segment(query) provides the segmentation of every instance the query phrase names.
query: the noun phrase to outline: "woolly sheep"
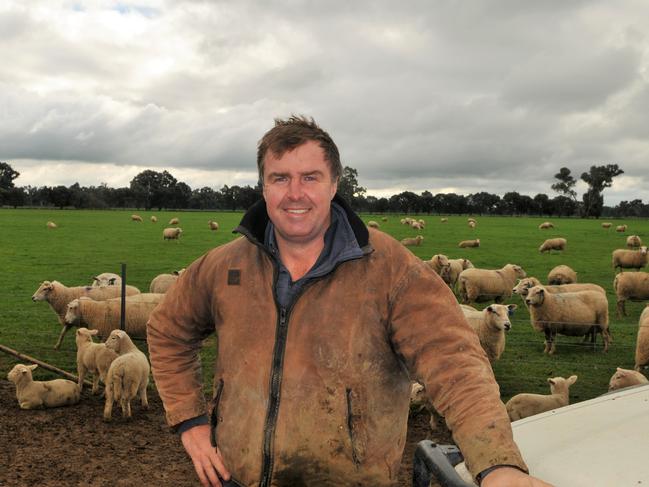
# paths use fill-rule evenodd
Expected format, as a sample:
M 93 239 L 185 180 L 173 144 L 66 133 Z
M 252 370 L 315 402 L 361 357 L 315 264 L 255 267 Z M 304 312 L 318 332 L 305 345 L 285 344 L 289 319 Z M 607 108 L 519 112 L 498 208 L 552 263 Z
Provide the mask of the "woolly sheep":
M 134 215 L 131 215 L 131 220 L 134 221 L 138 222 L 142 222 L 143 220 L 141 216 L 136 214 L 132 214 Z
M 518 306 L 514 304 L 507 305 L 493 304 L 480 311 L 475 311 L 464 305 L 462 307 L 462 311 L 469 324 L 476 332 L 480 340 L 481 345 L 490 361 L 493 362 L 499 359 L 505 348 L 505 333 L 511 329 L 511 324 L 510 317 Z
M 156 223 L 158 221 L 156 216 L 152 216 L 151 215 L 150 220 L 152 223 Z
M 93 281 L 91 286 L 95 287 L 106 286 L 121 286 L 122 279 L 118 274 L 112 273 L 103 273 L 92 277 Z
M 423 230 L 424 229 L 424 225 L 417 221 L 415 221 L 413 220 L 410 224 L 411 228 L 419 230 Z
M 575 383 L 578 377 L 576 374 L 566 379 L 561 377 L 557 377 L 546 379 L 550 385 L 551 395 L 545 395 L 525 393 L 514 395 L 505 405 L 509 416 L 510 420 L 514 421 L 537 414 L 569 405 L 569 389 L 571 385 Z
M 543 242 L 539 248 L 539 252 L 543 253 L 544 252 L 548 252 L 552 250 L 562 251 L 566 249 L 567 241 L 565 238 L 551 238 L 553 239 L 548 239 Z
M 641 238 L 637 235 L 631 235 L 627 237 L 626 242 L 626 246 L 629 248 L 637 248 L 642 246 L 642 242 Z
M 587 290 L 600 292 L 606 296 L 606 290 L 597 284 L 587 283 L 572 283 L 574 284 L 552 285 L 543 286 L 547 291 L 553 293 L 578 292 Z M 519 295 L 524 299 L 527 295 L 529 289 L 542 284 L 536 277 L 527 277 L 520 280 L 513 289 L 513 293 Z
M 620 269 L 639 269 L 646 266 L 649 258 L 646 246 L 642 246 L 637 250 L 617 249 L 612 252 L 612 265 L 615 270 Z
M 514 264 L 508 264 L 500 269 L 495 270 L 472 268 L 466 269 L 461 272 L 458 279 L 458 290 L 463 302 L 468 303 L 486 301 L 494 301 L 499 304 L 503 299 L 511 297 L 513 288 L 517 278 L 524 278 L 526 274 L 522 267 Z
M 647 305 L 641 314 L 639 320 L 635 356 L 635 370 L 640 371 L 645 366 L 649 364 L 649 305 Z
M 98 330 L 90 330 L 84 327 L 77 329 L 75 339 L 77 347 L 77 354 L 76 358 L 77 362 L 78 385 L 81 389 L 87 373 L 91 373 L 93 377 L 92 393 L 97 394 L 99 387 L 99 380 L 105 383 L 107 373 L 111 363 L 118 356 L 115 352 L 107 348 L 104 343 L 94 343 L 92 337 L 98 334 Z
M 56 223 L 52 222 L 53 221 L 48 221 L 46 224 L 47 228 L 53 229 L 57 228 L 57 227 Z
M 384 222 L 387 222 L 388 220 L 388 218 L 384 216 L 385 217 L 383 217 L 380 219 Z
M 448 283 L 450 288 L 454 289 L 460 274 L 464 269 L 474 268 L 474 266 L 469 259 L 460 258 L 458 259 L 449 259 Z
M 476 222 L 474 221 L 469 221 L 468 224 L 469 228 L 474 229 L 475 229 L 476 225 Z
M 219 229 L 219 225 L 218 222 L 211 220 L 208 222 L 209 229 L 215 231 Z
M 111 421 L 113 402 L 118 401 L 121 407 L 123 416 L 131 419 L 131 400 L 139 395 L 141 402 L 142 409 L 148 409 L 147 387 L 149 382 L 150 366 L 146 355 L 135 346 L 127 333 L 121 330 L 112 330 L 105 344 L 107 348 L 116 352 L 118 356 L 111 364 L 106 377 L 105 402 L 103 417 L 104 421 Z
M 610 229 L 612 225 L 612 223 L 608 222 L 604 222 L 601 224 L 602 228 L 606 229 Z
M 471 248 L 480 247 L 480 239 L 477 239 L 473 240 L 466 240 L 459 242 L 458 247 L 463 248 Z
M 163 231 L 163 240 L 171 240 L 173 239 L 178 240 L 180 236 L 182 233 L 182 229 L 178 227 L 174 228 L 165 228 Z
M 552 269 L 549 273 L 547 277 L 548 285 L 554 285 L 571 284 L 577 282 L 577 273 L 573 269 L 566 265 L 558 265 Z
M 437 429 L 435 417 L 435 411 L 426 393 L 425 388 L 420 382 L 412 382 L 410 396 L 410 409 L 416 412 L 418 412 L 424 409 L 430 413 L 431 417 L 430 416 L 429 426 L 432 431 Z
M 171 218 L 168 224 L 171 225 L 178 225 L 179 223 L 179 218 L 175 217 L 173 218 Z
M 608 391 L 612 391 L 616 390 L 641 384 L 648 383 L 649 381 L 643 374 L 637 371 L 625 369 L 618 367 L 609 382 L 609 386 Z
M 643 272 L 622 272 L 617 274 L 614 280 L 613 285 L 616 295 L 616 308 L 618 317 L 627 316 L 625 304 L 627 300 L 649 300 L 649 273 Z
M 448 222 L 448 218 L 444 217 L 443 217 L 441 218 L 440 219 L 441 223 L 446 223 Z
M 16 364 L 7 375 L 7 379 L 15 384 L 16 388 L 16 395 L 20 409 L 38 409 L 55 407 L 75 404 L 79 402 L 80 398 L 80 388 L 75 382 L 65 379 L 58 379 L 47 381 L 34 381 L 31 372 L 39 366 L 35 364 L 33 365 Z
M 424 237 L 420 235 L 417 236 L 413 238 L 405 238 L 401 240 L 401 243 L 405 246 L 420 246 L 422 241 L 423 241 Z
M 620 232 L 621 233 L 626 232 L 628 225 L 624 224 L 625 225 L 620 225 L 616 226 L 616 232 Z
M 432 256 L 430 260 L 425 262 L 428 266 L 432 268 L 434 272 L 438 274 L 448 285 L 450 276 L 449 273 L 450 267 L 449 260 L 447 256 L 443 254 L 437 254 Z
M 177 271 L 173 271 L 171 274 L 167 273 L 160 274 L 153 279 L 150 284 L 149 291 L 152 293 L 166 293 L 169 288 L 178 278 L 184 271 L 184 268 Z
M 476 223 L 476 219 L 471 217 L 469 217 L 468 219 L 467 217 L 467 222 L 469 223 L 474 222 L 472 223 Z
M 368 228 L 369 227 L 378 229 L 380 226 L 378 222 L 371 220 L 367 223 Z
M 419 219 L 418 222 L 420 225 L 425 226 L 425 220 L 421 219 Z
M 554 226 L 551 222 L 547 222 L 547 221 L 542 223 L 537 227 L 540 229 L 549 229 L 554 228 Z
M 589 291 L 558 293 L 547 292 L 544 286 L 536 286 L 529 289 L 525 301 L 529 309 L 531 324 L 535 331 L 543 332 L 545 336 L 545 342 L 544 353 L 552 355 L 556 350 L 556 335 L 560 334 L 568 336 L 585 336 L 593 331 L 602 333 L 604 344 L 604 351 L 607 352 L 611 338 L 608 326 L 608 302 L 605 295 L 597 291 Z

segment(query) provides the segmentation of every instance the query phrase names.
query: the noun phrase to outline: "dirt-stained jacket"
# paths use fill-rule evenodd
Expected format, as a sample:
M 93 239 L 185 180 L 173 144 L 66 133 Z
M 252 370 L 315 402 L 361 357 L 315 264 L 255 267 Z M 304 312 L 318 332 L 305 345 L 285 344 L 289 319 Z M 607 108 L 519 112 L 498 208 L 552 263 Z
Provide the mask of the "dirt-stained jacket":
M 189 266 L 152 315 L 148 325 L 148 343 L 155 382 L 164 404 L 168 423 L 172 426 L 207 412 L 198 353 L 205 338 L 216 332 L 218 351 L 214 370 L 216 437 L 227 467 L 241 486 L 394 486 L 406 438 L 411 378 L 424 384 L 433 404 L 444 417 L 474 476 L 494 463 L 526 467 L 512 438 L 509 421 L 487 358 L 447 285 L 431 270 L 393 238 L 377 230 L 367 230 L 356 214 L 345 208 L 359 244 L 366 252 L 362 258 L 342 263 L 334 271 L 307 284 L 291 309 L 280 312 L 274 298 L 275 263 L 261 243 L 268 218 L 262 203 L 247 213 L 239 230 L 248 235 L 212 250 Z

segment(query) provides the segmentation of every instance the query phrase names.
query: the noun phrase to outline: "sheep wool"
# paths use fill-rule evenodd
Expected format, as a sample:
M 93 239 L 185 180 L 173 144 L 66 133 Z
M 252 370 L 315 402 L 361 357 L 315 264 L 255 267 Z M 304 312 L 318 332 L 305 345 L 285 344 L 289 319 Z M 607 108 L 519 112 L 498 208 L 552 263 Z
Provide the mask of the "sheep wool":
M 35 364 L 28 366 L 21 364 L 16 364 L 7 375 L 7 379 L 15 384 L 16 388 L 16 396 L 21 409 L 38 409 L 56 407 L 76 404 L 80 399 L 80 387 L 75 382 L 65 379 L 57 379 L 49 381 L 34 381 L 31 372 L 39 366 Z
M 89 372 L 93 377 L 92 393 L 97 394 L 99 387 L 99 380 L 105 383 L 107 373 L 111 363 L 118 356 L 115 352 L 107 348 L 104 343 L 94 343 L 92 337 L 98 334 L 98 330 L 90 330 L 84 327 L 82 327 L 77 330 L 75 339 L 77 347 L 77 362 L 78 384 L 79 388 L 83 388 L 84 379 Z
M 514 421 L 537 414 L 569 405 L 569 387 L 576 382 L 578 376 L 574 375 L 566 379 L 561 377 L 556 377 L 547 379 L 550 386 L 551 395 L 545 395 L 525 393 L 514 395 L 506 404 L 506 408 L 511 421 Z
M 577 282 L 577 273 L 573 269 L 566 265 L 558 265 L 551 270 L 548 275 L 547 279 L 549 285 L 554 285 L 571 284 Z
M 649 260 L 649 257 L 646 246 L 642 246 L 637 250 L 617 249 L 612 252 L 612 265 L 615 270 L 628 269 L 634 269 L 638 270 L 646 266 Z
M 649 300 L 649 273 L 640 271 L 636 272 L 621 272 L 617 274 L 612 284 L 616 294 L 616 309 L 618 317 L 627 316 L 625 304 L 627 300 L 635 300 L 640 301 Z
M 620 368 L 618 367 L 609 382 L 609 386 L 608 390 L 612 391 L 641 384 L 649 383 L 649 381 L 643 374 L 637 371 Z
M 513 288 L 517 279 L 526 277 L 526 273 L 521 266 L 513 264 L 508 264 L 500 269 L 493 270 L 489 269 L 470 268 L 462 271 L 458 278 L 458 290 L 463 303 L 494 301 L 498 303 L 507 298 L 511 297 Z
M 635 370 L 640 371 L 645 366 L 649 364 L 649 304 L 643 311 L 639 319 L 635 356 Z
M 481 345 L 491 363 L 498 360 L 504 351 L 506 339 L 505 334 L 510 331 L 512 325 L 510 318 L 517 306 L 514 304 L 506 305 L 492 304 L 481 311 L 477 311 L 466 305 L 461 306 L 462 311 L 468 322 L 478 335 Z

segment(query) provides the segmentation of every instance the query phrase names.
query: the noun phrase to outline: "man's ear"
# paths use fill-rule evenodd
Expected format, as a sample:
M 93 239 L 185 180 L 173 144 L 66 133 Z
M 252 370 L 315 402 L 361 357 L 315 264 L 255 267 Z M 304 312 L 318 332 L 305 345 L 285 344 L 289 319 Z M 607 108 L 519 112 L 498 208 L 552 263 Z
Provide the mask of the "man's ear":
M 332 193 L 330 197 L 330 200 L 333 200 L 334 197 L 337 192 L 340 179 L 341 178 L 337 177 L 334 182 L 333 186 L 332 187 Z

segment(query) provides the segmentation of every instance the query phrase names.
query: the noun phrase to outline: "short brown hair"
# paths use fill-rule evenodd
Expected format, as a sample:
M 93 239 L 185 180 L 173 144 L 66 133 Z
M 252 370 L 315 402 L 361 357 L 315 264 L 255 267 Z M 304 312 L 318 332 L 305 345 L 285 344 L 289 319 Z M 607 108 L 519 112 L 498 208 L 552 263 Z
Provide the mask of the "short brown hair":
M 312 118 L 308 118 L 302 115 L 298 116 L 294 115 L 285 120 L 277 118 L 274 121 L 276 126 L 266 132 L 258 144 L 257 161 L 259 180 L 263 184 L 264 159 L 268 151 L 272 152 L 274 156 L 279 158 L 285 153 L 309 141 L 316 141 L 324 152 L 324 157 L 329 165 L 333 180 L 341 178 L 342 168 L 338 149 L 329 134 L 318 126 Z

